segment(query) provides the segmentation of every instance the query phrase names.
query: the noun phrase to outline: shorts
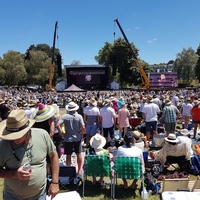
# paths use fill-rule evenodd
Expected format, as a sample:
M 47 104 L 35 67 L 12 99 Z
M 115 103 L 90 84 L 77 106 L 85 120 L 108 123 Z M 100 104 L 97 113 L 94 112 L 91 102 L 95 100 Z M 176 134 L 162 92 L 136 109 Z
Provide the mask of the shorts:
M 98 129 L 97 125 L 86 125 L 86 134 L 93 135 L 95 135 L 97 133 Z
M 154 121 L 150 122 L 145 122 L 146 130 L 146 132 L 157 131 L 157 121 Z
M 200 121 L 192 121 L 193 124 L 200 124 Z
M 70 155 L 74 152 L 77 154 L 82 152 L 82 148 L 81 139 L 80 141 L 74 142 L 64 142 L 64 154 L 69 155 Z
M 103 128 L 103 133 L 104 137 L 108 137 L 108 133 L 110 133 L 110 138 L 113 139 L 114 137 L 114 126 L 113 126 L 109 128 Z
M 165 123 L 165 131 L 168 132 L 174 132 L 176 128 L 176 123 L 174 122 L 170 122 L 172 123 Z

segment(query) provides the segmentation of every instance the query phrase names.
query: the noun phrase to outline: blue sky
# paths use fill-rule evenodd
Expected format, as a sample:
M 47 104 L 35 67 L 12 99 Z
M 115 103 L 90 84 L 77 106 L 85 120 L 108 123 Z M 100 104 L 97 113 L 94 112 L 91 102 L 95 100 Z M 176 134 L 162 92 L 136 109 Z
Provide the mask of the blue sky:
M 83 65 L 98 64 L 94 59 L 100 49 L 104 46 L 105 42 L 113 43 L 113 41 L 119 37 L 123 37 L 116 23 L 113 22 L 117 17 L 129 41 L 134 43 L 139 50 L 139 57 L 143 60 L 150 64 L 156 64 L 166 62 L 176 59 L 176 54 L 181 52 L 185 48 L 192 47 L 195 51 L 200 43 L 200 0 L 1 0 L 1 9 L 0 16 L 1 22 L 0 45 L 0 58 L 5 53 L 10 50 L 18 51 L 22 53 L 26 52 L 30 45 L 47 44 L 52 47 L 55 22 L 58 21 L 56 48 L 60 49 L 64 65 L 69 65 L 74 60 L 79 60 Z

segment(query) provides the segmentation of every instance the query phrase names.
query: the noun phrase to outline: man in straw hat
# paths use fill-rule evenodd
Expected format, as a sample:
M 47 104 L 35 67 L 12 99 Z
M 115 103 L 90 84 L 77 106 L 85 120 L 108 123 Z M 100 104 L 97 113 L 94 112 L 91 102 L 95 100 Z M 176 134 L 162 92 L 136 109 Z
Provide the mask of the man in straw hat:
M 58 123 L 58 129 L 60 133 L 64 136 L 64 154 L 68 155 L 67 156 L 66 164 L 69 166 L 71 165 L 71 161 L 72 153 L 75 152 L 77 157 L 78 171 L 78 172 L 77 176 L 81 176 L 82 170 L 82 143 L 81 145 L 83 135 L 85 134 L 85 125 L 83 119 L 83 117 L 76 111 L 80 108 L 79 107 L 75 102 L 71 102 L 67 104 L 66 109 L 68 113 L 61 116 L 61 118 Z M 61 126 L 64 125 L 65 129 L 65 133 L 63 133 Z
M 100 124 L 100 112 L 98 107 L 97 109 L 97 104 L 96 100 L 92 98 L 91 100 L 90 98 L 89 106 L 86 107 L 84 111 L 84 121 L 86 125 L 86 142 L 85 146 L 86 148 L 89 144 L 90 138 L 97 133 L 98 129 L 98 125 Z
M 161 123 L 164 123 L 166 134 L 167 132 L 167 136 L 170 133 L 175 133 L 176 125 L 176 120 L 178 117 L 178 116 L 180 113 L 176 106 L 172 104 L 169 98 L 166 98 L 165 101 L 165 107 L 163 108 L 162 115 L 160 119 Z
M 36 129 L 32 127 L 35 122 L 35 120 L 30 119 L 29 120 L 24 110 L 14 110 L 9 114 L 8 118 L 0 123 L 0 138 L 2 139 L 0 142 L 0 150 L 1 154 L 0 159 L 0 177 L 4 179 L 4 183 L 3 200 L 20 199 L 35 199 L 46 200 L 46 181 L 47 183 L 46 174 L 47 174 L 46 167 L 46 157 L 47 153 L 50 156 L 52 173 L 52 181 L 47 194 L 54 198 L 59 191 L 58 177 L 59 171 L 59 165 L 58 156 L 54 145 L 51 139 L 46 131 L 42 129 Z M 29 165 L 27 170 L 27 164 Z
M 175 134 L 171 133 L 165 138 L 165 142 L 166 142 L 162 148 L 162 149 L 159 150 L 154 152 L 149 152 L 150 157 L 161 162 L 162 165 L 166 164 L 167 156 L 185 156 L 188 160 L 190 157 L 190 155 L 188 151 L 185 143 L 179 144 L 179 141 Z

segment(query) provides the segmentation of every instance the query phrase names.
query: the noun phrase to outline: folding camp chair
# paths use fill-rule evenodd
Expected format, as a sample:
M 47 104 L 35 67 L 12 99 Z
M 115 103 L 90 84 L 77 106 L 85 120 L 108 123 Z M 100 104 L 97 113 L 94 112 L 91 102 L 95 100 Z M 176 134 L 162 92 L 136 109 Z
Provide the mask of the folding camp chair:
M 76 167 L 74 166 L 67 166 L 60 164 L 59 175 L 59 186 L 60 190 L 67 190 L 72 187 L 77 187 L 81 181 L 81 179 L 77 177 L 76 176 Z M 48 182 L 50 185 L 51 181 L 51 176 L 49 176 L 48 178 Z
M 139 158 L 137 157 L 116 157 L 114 164 L 114 168 L 115 174 L 114 178 L 113 193 L 113 198 L 115 198 L 115 183 L 117 183 L 117 178 L 134 179 L 138 180 L 140 177 L 142 180 L 142 185 L 144 185 L 144 177 L 143 173 L 142 164 Z M 143 191 L 144 193 L 144 190 Z M 144 194 L 143 195 L 144 197 Z
M 111 170 L 111 162 L 108 156 L 102 155 L 89 155 L 85 156 L 84 168 L 83 179 L 83 198 L 85 194 L 85 181 L 88 175 L 89 176 L 94 176 L 92 175 L 107 177 L 105 176 L 110 177 L 111 198 L 113 194 L 113 187 L 112 189 L 113 184 L 113 180 Z
M 162 192 L 167 191 L 175 191 L 188 190 L 189 180 L 189 176 L 188 178 L 172 179 L 164 179 L 163 182 L 162 188 Z
M 193 185 L 191 190 L 192 192 L 195 191 L 200 191 L 200 176 L 197 176 L 196 181 L 195 179 L 194 185 Z

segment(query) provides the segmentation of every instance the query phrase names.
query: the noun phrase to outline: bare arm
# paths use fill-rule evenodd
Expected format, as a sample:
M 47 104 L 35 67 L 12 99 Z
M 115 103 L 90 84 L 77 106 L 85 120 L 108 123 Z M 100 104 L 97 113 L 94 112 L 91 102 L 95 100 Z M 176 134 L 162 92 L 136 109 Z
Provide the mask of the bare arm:
M 59 177 L 58 179 L 59 175 L 59 161 L 57 152 L 55 151 L 54 153 L 50 154 L 50 160 L 52 175 L 52 181 L 49 188 L 48 193 L 49 197 L 50 195 L 52 200 L 58 193 L 59 191 Z
M 53 137 L 54 133 L 55 126 L 54 121 L 52 116 L 49 120 L 48 118 L 48 121 L 50 128 L 49 134 L 51 138 Z

